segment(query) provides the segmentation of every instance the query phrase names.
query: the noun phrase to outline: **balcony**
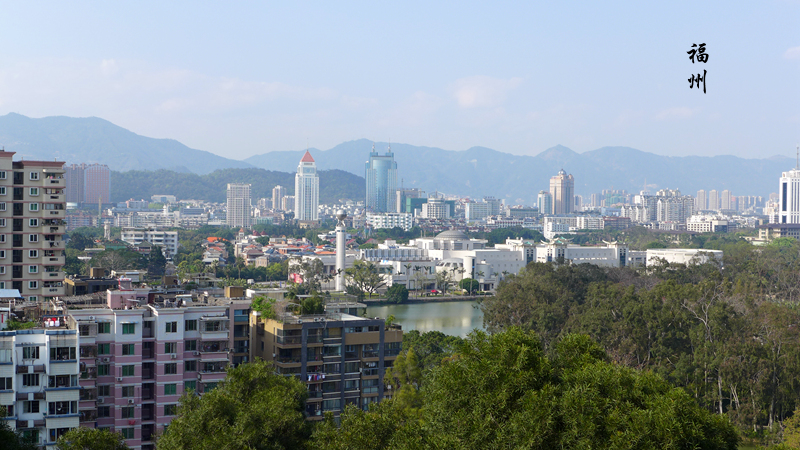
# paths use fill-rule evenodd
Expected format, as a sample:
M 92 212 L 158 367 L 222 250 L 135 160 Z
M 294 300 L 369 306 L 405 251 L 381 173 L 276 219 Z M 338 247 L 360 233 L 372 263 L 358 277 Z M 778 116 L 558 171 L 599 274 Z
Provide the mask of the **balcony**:
M 80 392 L 80 401 L 93 401 L 97 399 L 97 389 L 95 388 L 83 388 Z
M 80 374 L 80 379 L 85 380 L 97 379 L 97 368 L 95 367 L 86 367 Z
M 79 411 L 79 421 L 82 422 L 95 422 L 97 419 L 97 411 L 94 409 L 89 409 L 87 410 L 83 410 Z
M 300 345 L 302 342 L 302 336 L 276 336 L 276 342 L 281 345 Z

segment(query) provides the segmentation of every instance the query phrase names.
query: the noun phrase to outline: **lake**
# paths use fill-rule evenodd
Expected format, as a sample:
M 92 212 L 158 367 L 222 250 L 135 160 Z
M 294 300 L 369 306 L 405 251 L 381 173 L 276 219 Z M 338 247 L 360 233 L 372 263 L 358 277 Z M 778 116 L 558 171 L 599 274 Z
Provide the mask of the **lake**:
M 452 335 L 464 337 L 475 328 L 483 329 L 483 315 L 481 310 L 477 308 L 477 301 L 455 301 L 451 302 L 437 302 L 393 305 L 367 306 L 367 316 L 385 318 L 392 314 L 395 318 L 394 323 L 401 324 L 403 331 L 416 330 L 423 332 L 436 330 L 448 335 Z

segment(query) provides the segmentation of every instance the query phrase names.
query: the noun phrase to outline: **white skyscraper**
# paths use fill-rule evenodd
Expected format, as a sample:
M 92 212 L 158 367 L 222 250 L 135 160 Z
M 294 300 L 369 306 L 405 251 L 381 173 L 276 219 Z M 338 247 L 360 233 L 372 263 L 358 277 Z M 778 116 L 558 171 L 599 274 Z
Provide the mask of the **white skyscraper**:
M 698 211 L 706 210 L 707 208 L 707 204 L 706 191 L 704 190 L 699 190 L 697 193 L 696 202 L 696 206 L 695 210 Z
M 229 227 L 249 227 L 251 224 L 251 203 L 250 184 L 230 183 L 227 186 L 227 223 Z
M 782 173 L 780 180 L 779 193 L 779 212 L 778 217 L 779 223 L 797 224 L 800 223 L 800 169 L 796 168 Z
M 720 208 L 720 204 L 718 192 L 717 190 L 712 190 L 709 192 L 708 201 L 708 209 L 711 210 L 719 210 Z
M 319 190 L 319 179 L 317 174 L 315 161 L 307 150 L 298 166 L 295 178 L 295 219 L 299 221 L 307 221 L 318 220 Z
M 277 210 L 281 208 L 283 198 L 286 194 L 286 189 L 282 186 L 278 185 L 273 188 L 272 193 L 272 207 Z

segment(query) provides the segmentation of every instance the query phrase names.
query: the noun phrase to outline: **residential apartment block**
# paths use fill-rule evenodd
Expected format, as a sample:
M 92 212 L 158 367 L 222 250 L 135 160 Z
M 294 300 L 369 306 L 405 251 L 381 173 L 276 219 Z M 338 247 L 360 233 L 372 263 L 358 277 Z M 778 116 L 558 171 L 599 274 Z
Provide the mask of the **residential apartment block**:
M 63 162 L 53 161 L 12 161 L 14 152 L 0 151 L 0 289 L 17 289 L 26 300 L 35 302 L 54 298 L 63 294 L 62 281 L 64 277 L 62 270 L 65 262 L 63 236 L 66 229 L 64 188 L 65 184 Z
M 0 332 L 0 405 L 6 409 L 7 415 L 4 419 L 11 428 L 21 430 L 24 435 L 32 438 L 37 444 L 46 448 L 53 448 L 58 438 L 70 429 L 78 426 L 80 419 L 79 403 L 82 392 L 79 383 L 78 340 L 77 331 L 63 328 L 63 319 L 55 318 L 45 322 L 53 328 L 42 328 Z
M 295 315 L 288 312 L 280 312 L 276 320 L 263 318 L 256 311 L 250 315 L 251 335 L 251 353 L 255 356 L 274 363 L 277 373 L 298 378 L 308 386 L 309 396 L 306 402 L 306 412 L 309 420 L 321 420 L 325 412 L 331 412 L 337 418 L 346 405 L 351 404 L 366 410 L 370 404 L 392 396 L 391 387 L 383 383 L 385 371 L 392 366 L 401 349 L 402 332 L 398 326 L 387 326 L 382 319 L 363 318 L 358 315 L 365 305 L 359 304 L 344 304 L 339 307 L 328 306 L 324 315 Z
M 179 247 L 178 231 L 164 231 L 156 229 L 135 228 L 134 227 L 124 228 L 121 232 L 121 240 L 132 245 L 139 245 L 144 242 L 148 242 L 153 245 L 161 247 L 163 253 L 166 258 L 170 259 L 176 255 Z

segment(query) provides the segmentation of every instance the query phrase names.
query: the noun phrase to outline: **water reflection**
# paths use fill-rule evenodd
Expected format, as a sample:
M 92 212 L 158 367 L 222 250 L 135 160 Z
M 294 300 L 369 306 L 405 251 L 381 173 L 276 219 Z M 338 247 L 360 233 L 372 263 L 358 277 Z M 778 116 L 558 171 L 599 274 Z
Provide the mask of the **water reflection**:
M 463 302 L 439 302 L 402 305 L 368 306 L 367 311 L 367 316 L 385 318 L 392 314 L 395 318 L 395 323 L 402 325 L 404 331 L 416 329 L 422 332 L 437 330 L 449 335 L 454 335 L 464 337 L 475 328 L 483 329 L 483 312 L 477 307 L 477 301 Z

